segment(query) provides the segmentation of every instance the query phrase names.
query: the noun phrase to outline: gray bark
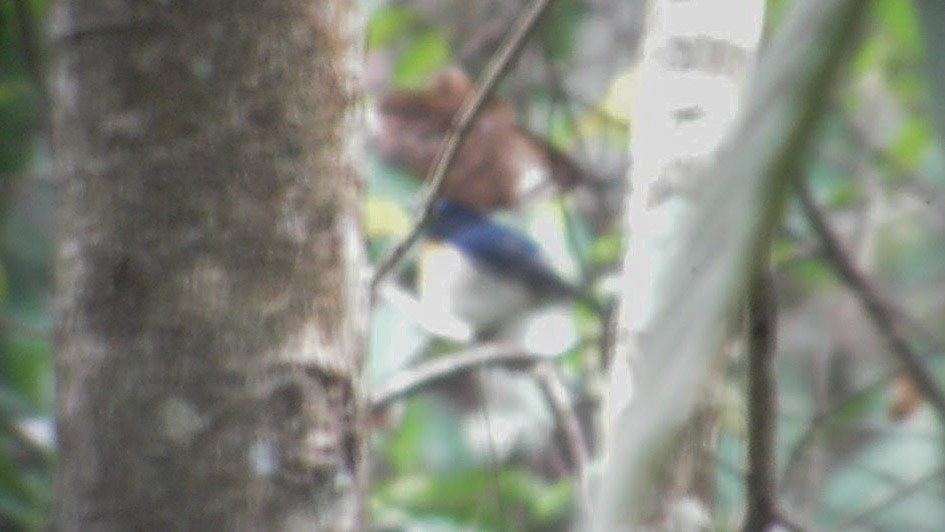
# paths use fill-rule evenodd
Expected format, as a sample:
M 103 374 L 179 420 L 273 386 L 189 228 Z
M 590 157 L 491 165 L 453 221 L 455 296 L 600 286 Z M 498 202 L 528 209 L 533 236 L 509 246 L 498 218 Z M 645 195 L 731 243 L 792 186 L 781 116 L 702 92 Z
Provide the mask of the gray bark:
M 358 269 L 361 265 L 357 199 L 359 147 L 357 101 L 360 30 L 351 0 L 200 0 L 59 0 L 54 7 L 55 74 L 54 137 L 56 168 L 60 180 L 56 346 L 58 464 L 53 525 L 58 530 L 347 530 L 360 527 L 364 469 L 364 427 L 358 379 L 362 353 L 363 301 Z

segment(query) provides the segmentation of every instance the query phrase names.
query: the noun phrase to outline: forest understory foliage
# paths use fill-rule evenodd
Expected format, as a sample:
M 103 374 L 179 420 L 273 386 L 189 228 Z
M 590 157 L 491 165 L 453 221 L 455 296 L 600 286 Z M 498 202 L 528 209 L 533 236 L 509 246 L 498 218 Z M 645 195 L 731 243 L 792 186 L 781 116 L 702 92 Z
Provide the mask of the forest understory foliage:
M 443 194 L 532 240 L 546 266 L 580 294 L 537 314 L 482 331 L 463 317 L 517 309 L 518 299 L 486 300 L 454 317 L 420 296 L 437 292 L 422 280 L 429 243 L 424 231 L 377 286 L 363 377 L 372 415 L 371 475 L 365 504 L 372 530 L 569 530 L 594 503 L 592 479 L 603 440 L 599 415 L 613 333 L 606 310 L 615 302 L 624 249 L 634 249 L 622 231 L 632 105 L 639 87 L 638 54 L 645 18 L 642 2 L 561 0 L 550 3 L 477 111 L 443 176 Z M 813 125 L 806 152 L 796 154 L 796 187 L 791 186 L 767 256 L 777 307 L 770 372 L 775 406 L 763 421 L 774 428 L 766 457 L 773 475 L 769 517 L 794 530 L 945 529 L 943 407 L 938 398 L 945 383 L 945 93 L 940 32 L 945 16 L 934 0 L 873 0 L 860 35 Z M 0 530 L 41 530 L 48 521 L 55 461 L 52 302 L 57 178 L 53 176 L 49 117 L 49 3 L 45 0 L 13 0 L 0 4 L 0 367 Z M 363 224 L 368 259 L 377 268 L 416 226 L 442 143 L 530 1 L 360 1 L 366 21 L 363 106 L 369 114 Z M 717 447 L 705 460 L 711 470 L 711 529 L 745 528 L 758 487 L 749 483 L 750 447 L 760 441 L 747 419 L 757 396 L 745 382 L 753 368 L 744 355 L 724 359 Z M 768 0 L 764 40 L 790 22 L 792 0 Z

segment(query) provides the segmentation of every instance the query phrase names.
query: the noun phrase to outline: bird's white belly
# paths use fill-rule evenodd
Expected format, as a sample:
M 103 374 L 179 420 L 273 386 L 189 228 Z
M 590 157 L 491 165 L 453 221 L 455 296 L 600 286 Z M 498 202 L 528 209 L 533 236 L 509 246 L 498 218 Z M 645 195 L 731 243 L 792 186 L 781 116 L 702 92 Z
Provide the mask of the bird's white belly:
M 491 272 L 480 271 L 472 261 L 456 248 L 434 243 L 428 243 L 424 245 L 419 274 L 419 290 L 421 302 L 427 312 L 447 312 L 466 322 L 479 332 L 495 329 L 524 311 L 532 304 L 532 295 L 527 287 L 511 279 L 506 279 Z

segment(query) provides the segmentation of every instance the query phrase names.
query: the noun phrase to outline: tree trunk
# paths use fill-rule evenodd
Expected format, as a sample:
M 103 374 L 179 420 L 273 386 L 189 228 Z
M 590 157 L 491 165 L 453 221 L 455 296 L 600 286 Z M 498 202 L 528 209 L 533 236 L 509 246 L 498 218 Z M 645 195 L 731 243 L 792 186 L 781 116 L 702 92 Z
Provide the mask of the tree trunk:
M 623 400 L 611 405 L 610 418 L 613 428 L 596 502 L 592 531 L 639 529 L 641 523 L 660 529 L 689 530 L 710 527 L 703 504 L 680 498 L 672 484 L 688 466 L 678 453 L 699 445 L 695 438 L 680 439 L 685 423 L 698 413 L 701 386 L 707 382 L 734 310 L 744 298 L 745 280 L 756 271 L 782 209 L 788 184 L 797 173 L 797 163 L 816 124 L 831 81 L 851 44 L 869 4 L 859 0 L 799 1 L 766 50 L 765 60 L 760 61 L 741 117 L 716 158 L 693 184 L 678 178 L 700 174 L 681 172 L 694 162 L 673 155 L 678 143 L 695 150 L 712 146 L 696 139 L 715 128 L 703 123 L 725 109 L 725 82 L 740 61 L 723 61 L 715 76 L 705 71 L 703 59 L 725 58 L 725 46 L 694 47 L 694 21 L 730 21 L 707 6 L 712 3 L 701 0 L 694 2 L 662 2 L 674 9 L 704 9 L 700 16 L 665 28 L 681 30 L 690 37 L 649 48 L 649 57 L 661 58 L 682 72 L 662 78 L 682 80 L 691 73 L 694 82 L 715 80 L 720 83 L 699 95 L 663 88 L 673 106 L 652 99 L 654 112 L 667 112 L 671 120 L 654 123 L 656 132 L 670 133 L 679 128 L 673 144 L 652 144 L 657 153 L 647 162 L 634 160 L 634 174 L 651 177 L 634 190 L 628 215 L 634 232 L 626 263 L 621 328 L 618 332 L 623 350 L 615 352 L 611 395 Z M 629 380 L 631 363 L 634 371 L 634 397 L 612 393 Z M 638 106 L 646 93 L 658 96 L 658 85 L 648 85 L 643 72 Z M 705 105 L 697 96 L 714 96 L 717 106 Z M 677 178 L 661 182 L 664 171 Z M 732 44 L 745 43 L 746 32 Z M 642 127 L 641 117 L 635 117 L 635 127 Z M 634 142 L 648 140 L 634 135 Z M 690 64 L 697 72 L 685 72 Z
M 57 266 L 56 350 L 58 462 L 54 527 L 61 530 L 351 530 L 361 524 L 364 465 L 364 428 L 359 381 L 364 320 L 358 209 L 360 143 L 357 107 L 360 30 L 351 0 L 206 0 L 187 2 L 112 0 L 58 0 L 53 29 L 56 51 L 54 134 L 56 169 L 61 180 Z

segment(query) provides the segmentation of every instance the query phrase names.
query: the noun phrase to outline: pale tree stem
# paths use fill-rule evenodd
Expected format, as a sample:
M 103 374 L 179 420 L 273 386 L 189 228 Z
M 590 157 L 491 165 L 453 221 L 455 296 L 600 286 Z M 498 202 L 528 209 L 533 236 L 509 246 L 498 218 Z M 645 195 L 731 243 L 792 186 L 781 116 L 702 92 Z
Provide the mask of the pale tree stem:
M 650 96 L 654 117 L 635 116 L 636 127 L 658 137 L 679 128 L 669 146 L 633 133 L 635 156 L 633 191 L 628 212 L 631 229 L 620 335 L 621 349 L 615 357 L 609 411 L 612 431 L 607 440 L 608 448 L 589 530 L 600 531 L 652 529 L 693 530 L 712 525 L 704 504 L 683 491 L 668 491 L 677 475 L 675 465 L 691 440 L 684 432 L 711 377 L 738 302 L 745 299 L 746 280 L 756 268 L 784 204 L 785 192 L 823 107 L 829 85 L 855 39 L 868 3 L 861 0 L 799 0 L 766 50 L 765 61 L 759 61 L 745 107 L 730 138 L 713 158 L 673 157 L 676 144 L 686 147 L 694 154 L 711 154 L 718 144 L 708 142 L 712 119 L 718 121 L 738 103 L 737 92 L 721 97 L 736 78 L 726 76 L 745 54 L 733 54 L 716 73 L 690 69 L 704 59 L 727 57 L 717 40 L 692 38 L 707 32 L 693 32 L 680 39 L 650 37 L 641 74 L 640 105 Z M 713 6 L 700 13 L 704 20 L 743 20 L 747 3 L 739 1 L 739 17 L 720 17 L 724 2 L 657 2 L 656 7 Z M 681 82 L 677 92 L 662 88 L 673 106 L 651 94 L 661 85 L 647 86 L 648 78 Z M 668 14 L 657 11 L 657 21 L 650 28 L 693 29 L 698 22 L 670 24 Z M 659 71 L 660 60 L 648 74 L 646 57 L 664 58 L 679 71 Z M 730 41 L 743 44 L 757 42 L 759 27 Z M 633 368 L 634 398 L 614 393 L 628 386 Z M 688 93 L 689 84 L 703 86 L 698 96 Z M 638 158 L 652 150 L 655 160 L 641 163 Z M 697 45 L 713 43 L 711 54 Z M 701 106 L 703 95 L 716 96 Z M 701 165 L 700 172 L 689 173 L 688 168 Z
M 604 423 L 610 425 L 629 402 L 638 399 L 621 392 L 632 388 L 628 380 L 646 379 L 639 358 L 648 356 L 639 339 L 649 334 L 650 318 L 661 303 L 657 291 L 662 265 L 679 245 L 679 236 L 674 230 L 678 213 L 698 207 L 702 190 L 712 186 L 705 171 L 715 160 L 718 148 L 725 141 L 738 117 L 744 85 L 753 67 L 763 21 L 764 2 L 705 0 L 682 2 L 652 0 L 639 71 L 640 89 L 632 119 L 632 169 L 629 176 L 631 190 L 625 224 L 629 240 L 622 303 L 619 314 L 616 351 L 610 377 L 612 385 L 606 399 Z M 649 523 L 666 523 L 674 505 L 685 498 L 708 503 L 714 486 L 714 463 L 703 458 L 713 454 L 718 427 L 717 397 L 720 384 L 717 378 L 706 386 L 699 406 L 677 441 L 682 442 L 666 458 L 672 465 L 650 479 L 652 500 L 642 518 Z

